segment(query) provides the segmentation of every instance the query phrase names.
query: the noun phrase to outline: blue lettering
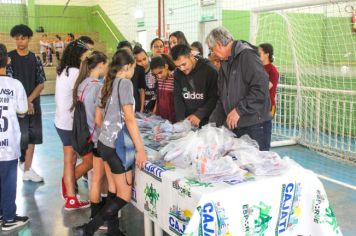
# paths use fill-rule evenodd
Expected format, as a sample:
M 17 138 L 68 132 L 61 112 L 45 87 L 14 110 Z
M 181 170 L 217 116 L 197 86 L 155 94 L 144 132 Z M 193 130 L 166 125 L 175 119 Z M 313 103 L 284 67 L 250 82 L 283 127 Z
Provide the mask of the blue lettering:
M 186 228 L 186 225 L 182 224 L 184 225 L 180 225 L 180 222 L 173 217 L 171 215 L 169 218 L 169 223 L 171 228 L 176 229 L 174 230 L 182 234 L 183 234 Z
M 211 213 L 213 211 L 214 207 L 212 203 L 208 203 L 204 205 L 203 210 L 204 213 Z
M 278 225 L 281 227 L 284 227 L 280 229 L 279 228 L 279 233 L 281 233 L 285 231 L 286 229 L 286 222 L 287 224 L 286 220 L 286 219 Z
M 285 192 L 288 193 L 292 192 L 294 188 L 294 184 L 293 183 L 289 183 L 286 188 Z

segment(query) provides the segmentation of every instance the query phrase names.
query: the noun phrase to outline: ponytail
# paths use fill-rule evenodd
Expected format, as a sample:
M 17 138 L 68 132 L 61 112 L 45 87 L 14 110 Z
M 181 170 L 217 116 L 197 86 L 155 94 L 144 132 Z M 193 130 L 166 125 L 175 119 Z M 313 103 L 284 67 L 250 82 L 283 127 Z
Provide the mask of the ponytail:
M 81 83 L 88 77 L 89 77 L 91 71 L 100 63 L 106 63 L 107 59 L 107 56 L 103 53 L 98 51 L 94 51 L 91 55 L 85 58 L 81 64 L 79 74 L 74 86 L 72 95 L 73 97 L 73 103 L 71 109 L 71 111 L 73 111 L 78 101 L 78 89 Z

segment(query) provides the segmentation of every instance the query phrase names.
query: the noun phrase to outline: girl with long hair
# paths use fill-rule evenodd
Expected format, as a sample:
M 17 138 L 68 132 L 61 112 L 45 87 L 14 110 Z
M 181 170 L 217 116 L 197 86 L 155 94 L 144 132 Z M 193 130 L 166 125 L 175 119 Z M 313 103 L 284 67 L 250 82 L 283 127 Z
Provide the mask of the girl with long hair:
M 111 185 L 109 179 L 109 192 L 116 195 L 109 198 L 103 207 L 94 217 L 90 222 L 74 229 L 78 235 L 94 235 L 95 231 L 106 221 L 108 222 L 108 235 L 122 235 L 118 226 L 118 211 L 124 207 L 131 199 L 132 187 L 132 167 L 126 170 L 117 154 L 115 148 L 116 140 L 124 125 L 126 125 L 136 150 L 135 165 L 139 168 L 143 168 L 147 158 L 134 113 L 135 101 L 133 94 L 133 86 L 130 80 L 134 73 L 135 65 L 135 61 L 132 55 L 127 50 L 119 49 L 115 54 L 109 66 L 109 70 L 105 80 L 105 83 L 101 91 L 100 104 L 100 108 L 103 109 L 103 117 L 97 119 L 99 127 L 101 124 L 101 130 L 98 143 L 98 150 L 104 161 L 105 171 L 108 176 L 112 176 L 113 185 Z

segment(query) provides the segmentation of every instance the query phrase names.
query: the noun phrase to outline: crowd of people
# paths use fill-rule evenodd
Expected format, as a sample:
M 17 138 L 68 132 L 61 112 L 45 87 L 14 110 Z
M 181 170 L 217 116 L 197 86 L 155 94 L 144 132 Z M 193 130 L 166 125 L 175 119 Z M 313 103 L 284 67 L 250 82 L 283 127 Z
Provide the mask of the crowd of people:
M 62 37 L 57 34 L 54 39 L 50 39 L 47 34 L 43 34 L 41 37 L 40 44 L 40 53 L 42 57 L 42 62 L 43 66 L 53 66 L 53 56 L 54 54 L 56 58 L 58 62 L 59 62 L 65 48 L 71 42 L 75 40 L 75 36 L 71 33 L 68 33 L 66 39 L 62 41 Z
M 118 213 L 131 199 L 132 177 L 132 166 L 127 169 L 115 150 L 116 141 L 120 133 L 127 129 L 136 150 L 134 165 L 141 169 L 147 160 L 143 143 L 135 117 L 135 112 L 159 115 L 173 123 L 186 120 L 196 127 L 201 127 L 209 123 L 228 127 L 239 137 L 246 134 L 258 142 L 261 151 L 270 150 L 272 121 L 276 108 L 275 97 L 279 75 L 272 63 L 274 58 L 272 45 L 265 43 L 258 47 L 241 40 L 235 40 L 226 29 L 220 27 L 211 31 L 205 40 L 211 53 L 205 58 L 201 41 L 189 44 L 183 32 L 179 31 L 172 33 L 169 38 L 169 50 L 166 50 L 162 39 L 158 38 L 153 39 L 150 48 L 151 52 L 147 52 L 141 47 L 126 41 L 119 42 L 114 57 L 108 58 L 106 54 L 95 50 L 94 41 L 86 36 L 71 40 L 66 45 L 57 37 L 59 63 L 57 71 L 55 99 L 56 107 L 54 125 L 63 146 L 63 175 L 60 182 L 65 210 L 73 210 L 91 207 L 91 213 L 89 222 L 74 229 L 78 235 L 92 235 L 100 228 L 106 228 L 109 235 L 120 235 Z M 16 207 L 15 203 L 18 159 L 20 167 L 24 172 L 23 181 L 42 182 L 44 177 L 39 176 L 31 166 L 36 145 L 43 143 L 40 97 L 46 78 L 41 60 L 28 50 L 28 44 L 33 34 L 31 29 L 25 25 L 16 25 L 10 32 L 16 43 L 17 48 L 9 53 L 4 45 L 0 44 L 0 158 L 0 221 L 4 231 L 20 227 L 28 222 L 28 217 L 16 215 Z M 83 105 L 89 133 L 90 150 L 79 156 L 74 147 L 80 140 L 73 140 L 73 128 L 78 121 L 74 114 Z M 80 200 L 77 195 L 78 191 L 77 180 L 89 172 L 89 200 Z M 41 51 L 44 63 L 49 62 L 47 41 L 45 34 L 41 41 Z M 82 161 L 77 164 L 78 157 Z

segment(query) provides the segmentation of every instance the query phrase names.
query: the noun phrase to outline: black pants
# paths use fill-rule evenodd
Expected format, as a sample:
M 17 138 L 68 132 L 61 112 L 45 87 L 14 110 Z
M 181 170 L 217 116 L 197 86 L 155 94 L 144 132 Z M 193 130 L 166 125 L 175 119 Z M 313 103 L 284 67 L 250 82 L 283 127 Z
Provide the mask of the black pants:
M 266 122 L 247 127 L 245 127 L 234 130 L 234 132 L 237 136 L 239 138 L 244 135 L 248 135 L 258 143 L 260 151 L 269 151 L 270 149 L 271 144 L 272 126 L 272 121 L 266 121 Z

